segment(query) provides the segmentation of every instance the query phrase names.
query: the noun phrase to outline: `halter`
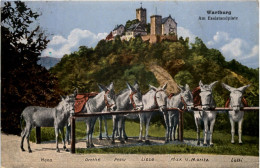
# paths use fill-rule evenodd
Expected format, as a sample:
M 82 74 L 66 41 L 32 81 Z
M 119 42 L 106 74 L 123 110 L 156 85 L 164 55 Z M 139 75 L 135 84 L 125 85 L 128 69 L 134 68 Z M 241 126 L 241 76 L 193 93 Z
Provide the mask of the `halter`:
M 104 100 L 107 107 L 107 111 L 110 111 L 110 107 L 111 107 L 115 104 L 109 104 L 108 100 L 107 99 L 107 95 L 110 91 L 111 90 L 107 90 L 104 95 Z
M 131 104 L 133 105 L 134 109 L 135 110 L 136 110 L 136 106 L 137 107 L 134 101 L 133 96 L 133 95 L 137 93 L 135 90 L 134 92 L 133 92 L 129 95 Z
M 212 101 L 212 97 L 213 99 L 212 92 L 211 94 L 209 104 L 204 104 L 203 105 L 201 100 L 201 103 L 202 106 L 208 105 L 211 109 L 210 105 L 212 104 L 210 104 Z M 209 91 L 207 90 L 205 91 L 200 91 L 203 92 Z
M 242 96 L 242 100 L 241 100 L 244 106 L 244 107 L 248 107 L 248 104 L 245 98 L 243 97 Z M 225 108 L 228 108 L 230 104 L 231 98 L 229 97 L 226 102 L 225 104 Z M 233 107 L 232 105 L 231 107 Z

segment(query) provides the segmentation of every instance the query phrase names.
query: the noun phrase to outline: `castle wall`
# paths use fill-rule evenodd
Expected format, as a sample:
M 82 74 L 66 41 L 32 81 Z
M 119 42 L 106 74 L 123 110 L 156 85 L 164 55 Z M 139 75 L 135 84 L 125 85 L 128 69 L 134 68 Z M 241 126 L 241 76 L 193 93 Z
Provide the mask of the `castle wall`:
M 175 20 L 173 20 L 169 18 L 170 19 L 166 19 L 168 20 L 163 24 L 162 25 L 162 33 L 163 35 L 167 35 L 171 33 L 172 31 L 176 36 L 177 34 L 177 26 L 176 22 L 173 21 Z
M 144 8 L 138 8 L 140 9 L 136 9 L 136 19 L 137 19 L 143 24 L 147 24 L 147 22 L 146 15 L 147 17 L 146 13 L 146 9 Z

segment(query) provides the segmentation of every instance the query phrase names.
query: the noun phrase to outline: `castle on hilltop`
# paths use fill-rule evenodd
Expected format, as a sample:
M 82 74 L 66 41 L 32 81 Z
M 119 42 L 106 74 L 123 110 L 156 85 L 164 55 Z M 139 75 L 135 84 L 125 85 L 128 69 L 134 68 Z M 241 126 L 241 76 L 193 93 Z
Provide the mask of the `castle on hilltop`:
M 107 41 L 114 40 L 115 36 L 120 36 L 121 40 L 125 40 L 128 41 L 132 38 L 134 38 L 138 36 L 141 36 L 142 40 L 145 41 L 149 41 L 150 43 L 154 43 L 159 42 L 166 39 L 172 41 L 176 41 L 177 39 L 177 22 L 169 14 L 169 16 L 164 18 L 163 19 L 161 15 L 154 15 L 150 16 L 150 28 L 148 23 L 147 22 L 147 14 L 146 9 L 141 7 L 137 9 L 136 10 L 136 18 L 138 22 L 129 26 L 129 27 L 125 28 L 125 26 L 121 24 L 116 26 L 110 33 L 106 38 Z

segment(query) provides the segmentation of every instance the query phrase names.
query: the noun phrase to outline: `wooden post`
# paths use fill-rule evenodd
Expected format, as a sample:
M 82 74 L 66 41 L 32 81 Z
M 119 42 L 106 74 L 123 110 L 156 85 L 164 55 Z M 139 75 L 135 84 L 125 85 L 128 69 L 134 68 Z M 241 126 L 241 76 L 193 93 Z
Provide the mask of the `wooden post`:
M 71 119 L 71 152 L 72 154 L 75 153 L 75 117 L 72 116 Z
M 183 112 L 179 112 L 179 131 L 178 129 L 179 133 L 178 135 L 179 141 L 183 141 Z
M 41 142 L 41 127 L 36 127 L 36 144 L 40 144 Z

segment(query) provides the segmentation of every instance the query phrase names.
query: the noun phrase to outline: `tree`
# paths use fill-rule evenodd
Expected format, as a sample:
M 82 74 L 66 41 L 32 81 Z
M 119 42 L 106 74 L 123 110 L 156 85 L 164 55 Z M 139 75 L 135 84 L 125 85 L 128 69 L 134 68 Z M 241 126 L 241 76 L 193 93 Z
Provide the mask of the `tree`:
M 1 23 L 2 29 L 1 33 L 2 41 L 1 45 L 2 51 L 1 69 L 2 73 L 1 80 L 2 78 L 2 86 L 1 105 L 2 115 L 1 119 L 2 125 L 2 131 L 9 133 L 20 134 L 20 114 L 25 107 L 30 105 L 53 106 L 57 104 L 58 93 L 57 90 L 57 80 L 49 74 L 49 72 L 44 68 L 37 64 L 41 51 L 45 49 L 49 41 L 42 31 L 40 31 L 39 25 L 30 31 L 31 27 L 30 26 L 39 16 L 38 14 L 26 6 L 24 2 L 17 1 L 13 3 L 9 2 L 5 2 L 1 12 Z

